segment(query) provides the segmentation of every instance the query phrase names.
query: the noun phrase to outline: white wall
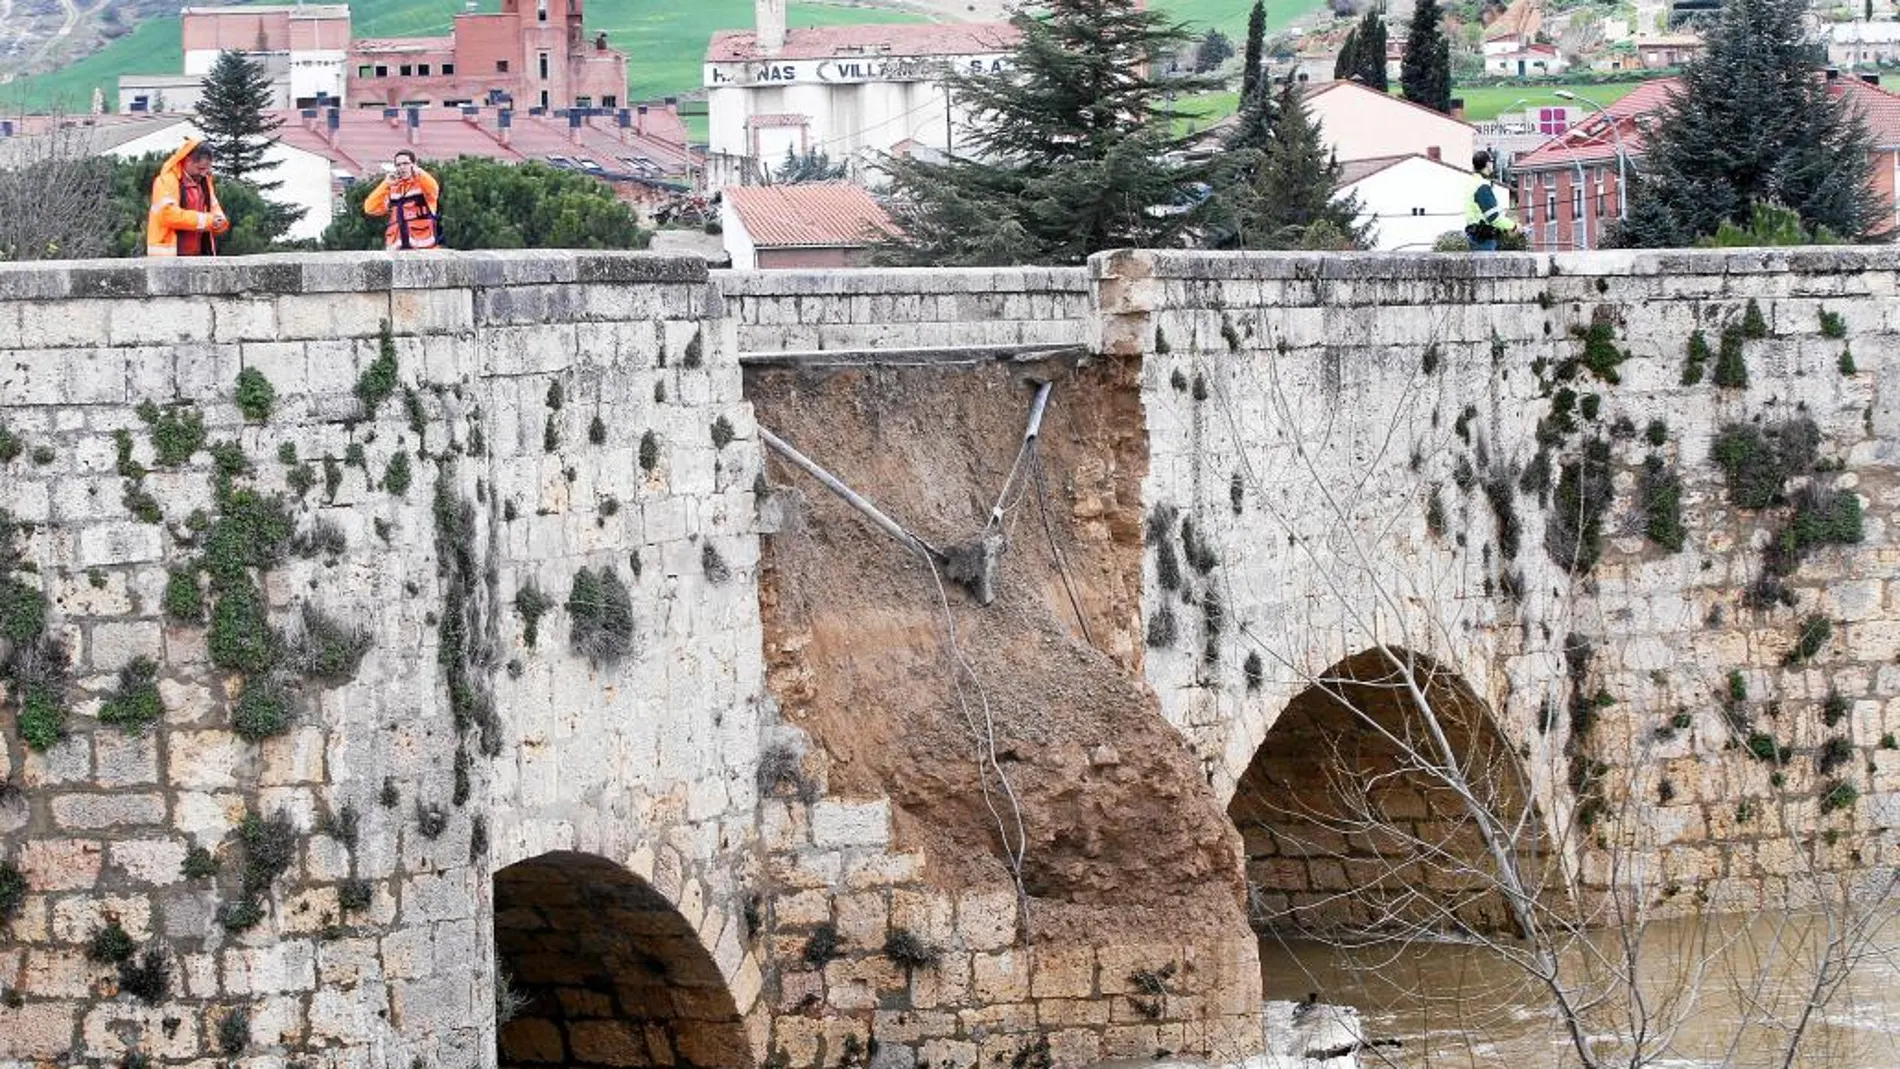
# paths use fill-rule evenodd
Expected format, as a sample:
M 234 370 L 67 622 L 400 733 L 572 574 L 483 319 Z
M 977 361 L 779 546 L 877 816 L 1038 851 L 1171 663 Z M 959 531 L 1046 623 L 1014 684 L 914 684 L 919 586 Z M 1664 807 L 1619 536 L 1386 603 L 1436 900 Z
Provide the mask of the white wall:
M 279 164 L 268 178 L 282 184 L 266 196 L 273 202 L 305 208 L 304 216 L 286 234 L 291 239 L 318 238 L 332 218 L 334 203 L 332 192 L 332 164 L 324 157 L 277 142 L 271 146 L 264 158 Z M 187 138 L 203 136 L 194 123 L 181 118 L 178 123 L 162 127 L 111 149 L 108 154 L 117 159 L 132 159 L 154 152 L 170 154 Z
M 729 82 L 708 87 L 709 182 L 714 188 L 743 181 L 743 160 L 751 151 L 745 124 L 750 116 L 772 114 L 797 114 L 810 118 L 807 146 L 821 149 L 836 162 L 854 157 L 860 164 L 908 139 L 938 150 L 947 150 L 953 124 L 958 145 L 965 143 L 969 113 L 948 99 L 955 113 L 946 123 L 946 90 L 939 81 L 881 81 L 827 82 L 805 81 L 779 84 Z M 768 167 L 784 154 L 784 141 L 777 141 L 775 151 L 760 150 Z
M 757 266 L 757 249 L 746 228 L 740 213 L 729 205 L 722 215 L 722 241 L 730 260 L 730 267 L 735 270 L 755 270 Z
M 1384 251 L 1427 251 L 1438 237 L 1448 231 L 1463 230 L 1466 198 L 1471 187 L 1471 174 L 1417 157 L 1394 165 L 1340 191 L 1341 196 L 1357 194 L 1363 211 L 1361 219 L 1372 221 L 1371 248 Z M 1493 183 L 1501 203 L 1510 205 L 1508 189 Z
M 1307 98 L 1309 112 L 1321 125 L 1322 137 L 1341 161 L 1410 154 L 1428 155 L 1436 147 L 1445 161 L 1468 164 L 1475 146 L 1475 130 L 1466 124 L 1368 89 L 1343 84 Z

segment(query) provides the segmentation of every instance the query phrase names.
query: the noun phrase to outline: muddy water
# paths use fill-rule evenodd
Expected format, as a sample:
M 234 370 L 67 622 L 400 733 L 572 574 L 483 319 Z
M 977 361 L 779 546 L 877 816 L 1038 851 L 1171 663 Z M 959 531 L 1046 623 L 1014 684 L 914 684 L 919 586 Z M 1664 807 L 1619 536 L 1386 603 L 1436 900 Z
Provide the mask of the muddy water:
M 1266 999 L 1302 999 L 1315 992 L 1323 1002 L 1355 1006 L 1364 1013 L 1368 1039 L 1400 1041 L 1362 1056 L 1364 1066 L 1538 1069 L 1582 1064 L 1546 992 L 1492 948 L 1457 941 L 1353 949 L 1271 936 L 1260 942 Z M 1783 1066 L 1789 1029 L 1800 1017 L 1813 986 L 1817 947 L 1826 941 L 1827 924 L 1821 917 L 1781 914 L 1744 921 L 1675 921 L 1650 924 L 1639 941 L 1637 991 L 1650 1020 L 1649 1035 L 1668 1035 L 1652 1065 L 1678 1069 Z M 1895 1069 L 1900 1066 L 1900 924 L 1888 923 L 1873 934 L 1866 952 L 1812 1019 L 1793 1065 L 1818 1069 Z M 1604 1065 L 1629 1065 L 1637 1019 L 1627 985 L 1588 980 L 1593 956 L 1600 962 L 1621 953 L 1615 933 L 1602 932 L 1564 956 L 1564 974 L 1576 979 L 1579 996 L 1598 995 L 1587 1034 Z

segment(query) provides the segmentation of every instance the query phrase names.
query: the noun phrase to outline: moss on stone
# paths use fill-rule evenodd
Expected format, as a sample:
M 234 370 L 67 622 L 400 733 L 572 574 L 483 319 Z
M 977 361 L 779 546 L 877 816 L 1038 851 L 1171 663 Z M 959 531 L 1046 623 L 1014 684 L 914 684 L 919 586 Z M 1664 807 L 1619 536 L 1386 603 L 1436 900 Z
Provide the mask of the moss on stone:
M 256 423 L 266 422 L 274 409 L 276 397 L 274 387 L 259 369 L 247 367 L 241 370 L 237 377 L 234 395 L 235 404 L 246 420 Z
M 166 710 L 156 682 L 159 666 L 148 657 L 140 656 L 135 658 L 120 670 L 117 690 L 102 703 L 98 716 L 100 721 L 135 733 L 163 718 Z

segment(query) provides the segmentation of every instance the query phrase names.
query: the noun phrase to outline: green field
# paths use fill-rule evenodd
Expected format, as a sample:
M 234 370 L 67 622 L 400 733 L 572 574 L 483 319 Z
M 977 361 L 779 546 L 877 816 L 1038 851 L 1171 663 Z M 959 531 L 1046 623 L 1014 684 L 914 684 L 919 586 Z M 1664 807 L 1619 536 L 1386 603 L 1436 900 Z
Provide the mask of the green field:
M 595 0 L 587 6 L 587 30 L 607 32 L 611 43 L 629 55 L 629 99 L 650 99 L 689 92 L 701 86 L 701 63 L 709 37 L 715 30 L 750 27 L 753 9 L 749 0 L 701 0 L 692 4 L 672 0 Z M 95 86 L 104 90 L 108 107 L 116 106 L 116 77 L 123 73 L 160 74 L 178 72 L 183 64 L 177 18 L 143 21 L 134 32 L 85 59 L 61 69 L 0 86 L 0 108 L 7 110 L 85 109 Z M 360 37 L 446 34 L 454 14 L 463 9 L 459 0 L 351 0 L 353 33 Z M 796 2 L 789 4 L 788 21 L 791 27 L 923 21 L 918 15 L 841 0 L 834 2 Z M 1218 26 L 1239 44 L 1252 0 L 1160 0 L 1153 6 L 1194 27 Z M 1269 29 L 1281 28 L 1312 5 L 1285 1 L 1269 5 Z M 482 0 L 481 10 L 499 10 L 498 0 Z
M 1640 85 L 1640 81 L 1596 84 L 1562 84 L 1453 87 L 1453 96 L 1465 100 L 1465 119 L 1473 122 L 1495 120 L 1500 113 L 1544 106 L 1561 106 L 1569 103 L 1553 95 L 1559 89 L 1576 92 L 1601 105 L 1608 106 Z

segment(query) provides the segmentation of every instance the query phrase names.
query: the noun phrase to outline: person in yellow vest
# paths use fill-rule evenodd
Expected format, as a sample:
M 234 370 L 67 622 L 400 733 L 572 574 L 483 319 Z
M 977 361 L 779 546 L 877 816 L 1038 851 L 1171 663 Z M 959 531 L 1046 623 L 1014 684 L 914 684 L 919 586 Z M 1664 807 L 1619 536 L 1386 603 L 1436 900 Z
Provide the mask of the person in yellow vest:
M 146 255 L 154 257 L 217 256 L 217 237 L 229 231 L 230 224 L 216 197 L 211 171 L 214 160 L 212 150 L 198 139 L 188 138 L 162 165 L 154 181 L 148 213 Z
M 1517 229 L 1517 224 L 1499 198 L 1492 181 L 1493 161 L 1490 151 L 1479 150 L 1473 157 L 1474 184 L 1466 202 L 1466 216 L 1465 231 L 1471 250 L 1475 252 L 1497 252 L 1499 234 Z
M 366 215 L 386 217 L 385 244 L 388 251 L 436 248 L 439 242 L 438 197 L 440 188 L 437 179 L 418 166 L 413 152 L 404 148 L 394 153 L 392 170 L 365 199 L 363 209 Z

